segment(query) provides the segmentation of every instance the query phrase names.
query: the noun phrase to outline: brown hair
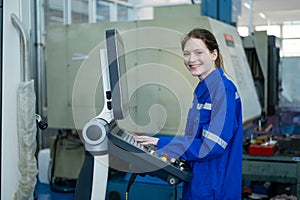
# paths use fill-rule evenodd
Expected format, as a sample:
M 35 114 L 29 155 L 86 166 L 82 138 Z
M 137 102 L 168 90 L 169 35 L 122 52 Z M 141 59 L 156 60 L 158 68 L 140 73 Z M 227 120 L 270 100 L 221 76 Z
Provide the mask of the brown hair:
M 187 41 L 191 38 L 195 38 L 200 39 L 204 42 L 206 46 L 209 50 L 211 52 L 215 50 L 217 50 L 218 56 L 215 62 L 217 68 L 222 68 L 225 73 L 225 71 L 222 56 L 219 49 L 219 46 L 214 35 L 209 31 L 205 29 L 198 28 L 194 28 L 196 29 L 191 30 L 183 39 L 181 42 L 181 47 L 183 51 L 184 49 L 184 47 Z

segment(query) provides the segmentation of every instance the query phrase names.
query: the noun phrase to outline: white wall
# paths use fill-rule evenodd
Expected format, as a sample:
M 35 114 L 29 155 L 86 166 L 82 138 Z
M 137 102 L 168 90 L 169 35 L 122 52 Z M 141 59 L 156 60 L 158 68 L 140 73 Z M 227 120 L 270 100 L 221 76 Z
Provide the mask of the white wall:
M 2 114 L 2 128 L 1 132 L 2 136 L 2 142 L 1 146 L 2 150 L 1 173 L 1 200 L 12 200 L 15 192 L 18 188 L 19 177 L 18 164 L 18 151 L 17 128 L 17 92 L 18 84 L 20 81 L 20 47 L 19 36 L 12 24 L 10 16 L 13 12 L 23 21 L 27 22 L 25 26 L 29 26 L 28 22 L 29 4 L 29 0 L 24 1 L 16 0 L 4 0 L 3 5 L 4 5 L 3 16 L 3 79 Z M 23 5 L 19 5 L 21 1 Z M 23 19 L 19 16 L 24 16 Z

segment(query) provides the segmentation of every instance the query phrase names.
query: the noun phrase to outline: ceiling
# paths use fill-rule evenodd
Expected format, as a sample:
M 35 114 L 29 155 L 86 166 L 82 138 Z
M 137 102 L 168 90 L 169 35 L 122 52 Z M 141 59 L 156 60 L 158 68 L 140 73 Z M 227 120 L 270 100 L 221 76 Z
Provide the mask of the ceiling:
M 252 15 L 252 22 L 253 26 L 260 25 L 265 25 L 284 24 L 285 22 L 289 22 L 294 21 L 293 23 L 300 24 L 300 2 L 299 0 L 241 0 L 241 15 L 238 22 L 238 26 L 249 26 L 250 9 L 246 8 L 245 3 L 248 3 L 249 6 L 251 1 L 253 6 L 252 5 L 253 10 Z M 264 20 L 260 15 L 261 12 L 266 16 Z
M 241 15 L 239 18 L 237 25 L 240 26 L 249 26 L 250 10 L 244 6 L 246 2 L 249 6 L 252 2 L 252 26 L 262 25 L 285 24 L 283 23 L 288 22 L 294 21 L 294 23 L 300 24 L 300 0 L 241 0 Z M 154 4 L 159 4 L 156 2 L 161 2 L 161 4 L 168 2 L 178 3 L 182 3 L 191 2 L 188 0 L 139 0 L 142 2 L 147 2 L 148 5 L 150 1 Z M 81 9 L 77 12 L 86 12 L 87 8 L 83 8 L 80 5 L 74 6 L 76 2 L 79 3 L 84 4 L 84 6 L 87 6 L 87 0 L 72 0 L 73 9 Z M 58 10 L 56 9 L 63 10 L 63 4 L 61 0 L 48 0 L 51 5 L 50 5 L 53 9 Z M 265 16 L 265 20 L 258 14 L 263 13 Z M 196 3 L 200 3 L 202 0 L 192 0 Z M 105 0 L 109 2 L 115 1 L 120 2 L 120 0 Z M 232 0 L 232 2 L 238 1 L 240 0 Z

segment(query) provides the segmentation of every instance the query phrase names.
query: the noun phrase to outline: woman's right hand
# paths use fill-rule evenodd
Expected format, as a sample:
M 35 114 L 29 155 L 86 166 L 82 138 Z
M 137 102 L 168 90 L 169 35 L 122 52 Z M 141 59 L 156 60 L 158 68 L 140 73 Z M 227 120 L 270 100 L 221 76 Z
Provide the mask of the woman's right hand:
M 157 146 L 157 145 L 159 138 L 149 136 L 143 135 L 139 136 L 134 136 L 135 141 L 136 141 L 142 144 L 143 145 L 147 145 L 151 144 L 152 145 Z

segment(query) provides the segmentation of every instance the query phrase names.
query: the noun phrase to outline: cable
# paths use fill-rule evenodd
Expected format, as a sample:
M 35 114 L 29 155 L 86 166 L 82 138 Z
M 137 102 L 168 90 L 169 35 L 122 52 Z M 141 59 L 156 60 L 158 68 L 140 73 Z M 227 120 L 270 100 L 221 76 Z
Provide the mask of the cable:
M 174 189 L 174 194 L 175 192 L 174 196 L 174 200 L 177 200 L 177 186 L 175 184 Z
M 130 188 L 134 181 L 137 175 L 136 173 L 132 173 L 132 174 L 128 182 L 127 188 L 126 191 L 126 200 L 129 200 L 129 192 Z

